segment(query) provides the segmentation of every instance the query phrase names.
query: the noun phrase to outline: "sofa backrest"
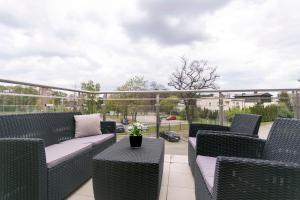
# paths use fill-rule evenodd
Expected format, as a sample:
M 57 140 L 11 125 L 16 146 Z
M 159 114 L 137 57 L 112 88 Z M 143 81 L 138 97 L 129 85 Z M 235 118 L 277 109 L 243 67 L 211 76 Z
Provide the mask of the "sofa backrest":
M 75 132 L 75 124 L 74 115 L 79 115 L 82 113 L 76 112 L 63 112 L 59 113 L 35 113 L 29 114 L 7 115 L 0 115 L 0 138 L 40 138 L 44 140 L 46 146 L 58 143 L 58 142 L 74 138 Z
M 258 134 L 259 127 L 261 122 L 261 117 L 260 115 L 248 114 L 235 114 L 230 129 L 231 132 L 236 132 L 240 134 L 250 135 L 253 136 L 253 135 L 257 136 Z
M 291 162 L 300 164 L 300 120 L 292 119 L 287 119 L 279 118 L 274 121 L 266 142 L 263 153 L 263 159 L 279 161 L 286 162 Z

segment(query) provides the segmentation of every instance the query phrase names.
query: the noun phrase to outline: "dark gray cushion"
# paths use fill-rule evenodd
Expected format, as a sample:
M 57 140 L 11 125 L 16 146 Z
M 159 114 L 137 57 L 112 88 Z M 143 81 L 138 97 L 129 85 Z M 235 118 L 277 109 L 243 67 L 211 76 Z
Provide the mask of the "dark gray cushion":
M 100 134 L 102 135 L 91 136 L 79 138 L 75 138 L 70 140 L 65 141 L 61 144 L 71 144 L 75 145 L 80 144 L 88 144 L 97 145 L 103 143 L 103 142 L 108 140 L 114 137 L 114 134 Z
M 79 154 L 86 151 L 91 151 L 92 147 L 92 145 L 90 144 L 77 144 L 75 145 L 71 143 L 59 143 L 61 144 L 56 144 L 46 147 L 45 150 L 46 157 L 46 161 L 48 168 L 54 167 L 55 166 L 65 161 L 70 159 Z
M 196 161 L 197 165 L 198 165 L 202 175 L 204 179 L 208 189 L 212 194 L 212 191 L 214 183 L 215 170 L 216 166 L 217 158 L 215 157 L 204 156 L 198 155 Z
M 189 137 L 189 143 L 192 144 L 193 148 L 196 149 L 196 137 Z

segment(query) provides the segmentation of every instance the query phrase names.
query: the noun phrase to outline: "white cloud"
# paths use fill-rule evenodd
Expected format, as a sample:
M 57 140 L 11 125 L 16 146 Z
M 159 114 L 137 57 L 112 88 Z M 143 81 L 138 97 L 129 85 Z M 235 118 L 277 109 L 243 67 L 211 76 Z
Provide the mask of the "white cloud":
M 300 14 L 297 9 L 300 5 L 297 1 L 289 0 L 283 2 L 279 0 L 267 1 L 260 0 L 236 1 L 192 1 L 188 4 L 177 1 L 129 1 L 113 0 L 109 1 L 85 0 L 72 1 L 68 0 L 12 0 L 8 1 L 0 0 L 0 77 L 10 79 L 69 87 L 79 86 L 80 82 L 91 79 L 101 84 L 103 90 L 112 90 L 134 75 L 142 75 L 148 80 L 154 80 L 166 85 L 170 74 L 180 63 L 179 57 L 184 55 L 192 59 L 205 59 L 214 65 L 218 65 L 218 72 L 221 77 L 219 81 L 220 88 L 242 88 L 295 87 L 300 71 L 299 43 L 300 25 Z

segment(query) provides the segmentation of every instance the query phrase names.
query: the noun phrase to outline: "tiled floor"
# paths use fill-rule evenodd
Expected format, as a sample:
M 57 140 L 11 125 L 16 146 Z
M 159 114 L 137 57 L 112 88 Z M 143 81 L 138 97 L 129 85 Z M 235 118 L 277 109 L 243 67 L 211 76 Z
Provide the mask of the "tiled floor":
M 188 160 L 187 156 L 177 155 L 165 155 L 165 159 L 163 177 L 161 189 L 160 194 L 160 200 L 184 200 L 182 199 L 191 200 L 195 200 L 194 187 L 194 181 L 188 164 Z M 85 184 L 72 195 L 67 200 L 94 200 L 93 191 L 92 180 L 90 180 Z

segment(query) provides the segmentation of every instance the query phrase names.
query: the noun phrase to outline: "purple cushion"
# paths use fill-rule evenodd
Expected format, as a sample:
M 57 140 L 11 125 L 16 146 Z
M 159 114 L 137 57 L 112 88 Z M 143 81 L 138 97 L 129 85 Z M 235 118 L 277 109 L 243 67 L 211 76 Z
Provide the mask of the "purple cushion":
M 63 142 L 62 144 L 66 143 L 71 144 L 88 144 L 97 145 L 114 137 L 114 134 L 100 134 L 102 135 L 91 136 L 80 138 L 76 138 L 69 140 Z
M 55 166 L 63 162 L 72 158 L 77 155 L 78 155 L 83 152 L 91 150 L 92 146 L 91 144 L 79 144 L 75 145 L 70 143 L 71 144 L 67 144 L 59 143 L 61 144 L 56 144 L 49 146 L 45 148 L 46 160 L 46 161 L 48 168 L 54 167 Z
M 189 137 L 189 144 L 190 142 L 195 150 L 196 148 L 196 137 Z
M 204 179 L 208 189 L 212 194 L 212 191 L 214 183 L 215 170 L 216 166 L 217 158 L 215 157 L 211 157 L 198 155 L 196 161 L 197 165 L 198 165 L 202 175 Z

